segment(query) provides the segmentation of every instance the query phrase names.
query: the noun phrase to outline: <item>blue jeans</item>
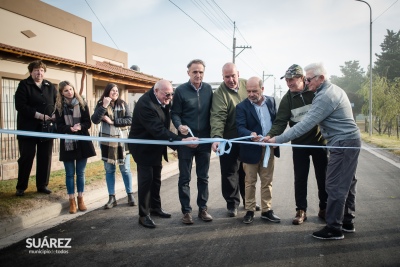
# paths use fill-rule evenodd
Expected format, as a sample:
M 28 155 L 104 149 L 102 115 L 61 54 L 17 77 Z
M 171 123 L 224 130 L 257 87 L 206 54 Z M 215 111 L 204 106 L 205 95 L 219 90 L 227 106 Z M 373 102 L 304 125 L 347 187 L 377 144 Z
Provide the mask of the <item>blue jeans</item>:
M 132 176 L 130 168 L 130 154 L 127 154 L 125 158 L 125 164 L 123 165 L 118 165 L 124 182 L 126 193 L 132 193 Z M 115 195 L 115 181 L 116 165 L 105 162 L 104 161 L 104 166 L 106 173 L 106 181 L 109 195 Z
M 83 159 L 70 161 L 64 161 L 65 170 L 66 174 L 66 181 L 67 193 L 70 194 L 74 194 L 75 192 L 74 180 L 75 170 L 77 179 L 76 177 L 77 192 L 79 193 L 84 192 L 85 176 L 85 170 L 87 162 L 87 158 Z

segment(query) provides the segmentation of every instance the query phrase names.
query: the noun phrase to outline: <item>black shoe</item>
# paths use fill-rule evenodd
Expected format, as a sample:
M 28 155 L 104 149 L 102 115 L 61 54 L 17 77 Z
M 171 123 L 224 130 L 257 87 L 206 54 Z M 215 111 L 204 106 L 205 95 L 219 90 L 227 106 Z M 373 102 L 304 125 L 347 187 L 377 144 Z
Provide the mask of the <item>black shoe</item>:
M 128 193 L 128 205 L 131 206 L 135 206 L 137 205 L 135 199 L 133 195 L 133 193 Z
M 117 205 L 117 201 L 116 200 L 115 195 L 109 195 L 109 199 L 107 203 L 105 204 L 104 209 L 110 209 Z
M 243 223 L 248 224 L 252 223 L 254 219 L 254 212 L 252 211 L 247 211 L 246 215 L 244 216 Z
M 148 216 L 140 217 L 139 218 L 139 224 L 147 228 L 155 228 L 156 226 L 156 225 L 152 219 L 151 219 L 150 215 L 146 215 Z
M 261 209 L 259 204 L 256 204 L 256 211 L 260 211 Z
M 37 192 L 46 194 L 50 194 L 53 192 L 46 187 L 40 187 L 42 188 L 37 188 Z
M 355 228 L 353 223 L 343 223 L 342 227 L 342 231 L 348 233 L 353 233 L 355 232 Z
M 16 196 L 24 196 L 24 190 L 21 190 L 17 189 L 16 192 Z
M 228 209 L 228 216 L 231 217 L 236 217 L 237 216 L 237 212 L 238 212 L 237 208 L 230 208 L 232 209 Z
M 261 218 L 264 219 L 271 221 L 271 222 L 280 223 L 280 218 L 275 215 L 273 211 L 274 210 L 270 210 L 266 212 L 262 212 L 261 214 Z
M 152 209 L 151 211 L 151 215 L 155 215 L 160 217 L 163 218 L 170 218 L 171 216 L 172 215 L 166 212 L 161 208 L 158 209 Z
M 339 240 L 344 238 L 344 236 L 341 230 L 338 230 L 334 228 L 331 228 L 327 226 L 325 226 L 322 230 L 315 232 L 312 235 L 314 238 L 326 240 Z

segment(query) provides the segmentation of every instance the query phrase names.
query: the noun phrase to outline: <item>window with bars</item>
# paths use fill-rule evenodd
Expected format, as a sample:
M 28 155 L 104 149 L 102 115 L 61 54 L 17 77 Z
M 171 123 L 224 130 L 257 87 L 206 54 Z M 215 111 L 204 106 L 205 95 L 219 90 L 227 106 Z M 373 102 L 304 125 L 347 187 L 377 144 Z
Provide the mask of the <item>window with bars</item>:
M 6 129 L 12 130 L 16 130 L 17 126 L 17 112 L 15 108 L 15 98 L 14 98 L 16 90 L 20 81 L 18 80 L 9 79 L 3 78 L 2 81 L 1 104 L 1 128 Z

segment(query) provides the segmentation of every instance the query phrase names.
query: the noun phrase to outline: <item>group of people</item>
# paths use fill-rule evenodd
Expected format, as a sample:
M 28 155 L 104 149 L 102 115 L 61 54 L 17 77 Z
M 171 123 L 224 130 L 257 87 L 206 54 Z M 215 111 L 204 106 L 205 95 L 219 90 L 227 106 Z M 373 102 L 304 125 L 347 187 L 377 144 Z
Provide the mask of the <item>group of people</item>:
M 17 130 L 41 132 L 43 123 L 49 120 L 56 124 L 57 133 L 63 134 L 89 136 L 89 130 L 92 124 L 100 124 L 100 137 L 127 138 L 129 132 L 128 129 L 132 122 L 132 117 L 127 103 L 119 97 L 117 84 L 109 83 L 105 88 L 103 93 L 91 117 L 87 104 L 75 89 L 73 85 L 67 81 L 60 82 L 57 91 L 50 81 L 43 79 L 47 66 L 40 60 L 35 60 L 28 65 L 30 76 L 26 79 L 21 81 L 15 93 L 15 105 L 18 112 L 17 119 Z M 53 192 L 48 188 L 52 157 L 53 138 L 40 138 L 17 135 L 20 155 L 18 162 L 18 180 L 16 188 L 16 196 L 24 196 L 27 186 L 34 159 L 36 153 L 36 186 L 39 193 L 51 194 Z M 85 170 L 88 158 L 93 157 L 96 153 L 92 142 L 88 141 L 68 139 L 60 139 L 59 160 L 63 162 L 65 168 L 67 193 L 69 197 L 69 213 L 73 214 L 78 210 L 83 211 L 87 210 L 83 197 L 85 182 Z M 132 176 L 130 168 L 130 154 L 126 144 L 119 142 L 101 142 L 100 145 L 102 158 L 106 174 L 106 180 L 109 196 L 109 200 L 104 207 L 109 209 L 117 205 L 115 197 L 115 182 L 116 164 L 120 168 L 128 198 L 128 203 L 131 207 L 136 205 L 132 185 Z M 75 191 L 77 191 L 77 198 L 75 201 Z
M 69 82 L 60 82 L 58 92 L 42 77 L 47 67 L 41 62 L 31 63 L 28 68 L 31 74 L 28 79 L 21 81 L 16 93 L 16 108 L 18 112 L 18 130 L 40 131 L 41 122 L 52 118 L 51 111 L 47 111 L 46 106 L 55 104 L 55 119 L 59 133 L 87 135 L 92 122 L 101 125 L 100 136 L 105 137 L 170 141 L 170 147 L 178 152 L 179 167 L 178 190 L 183 224 L 194 224 L 190 200 L 190 184 L 193 158 L 196 162 L 198 218 L 207 223 L 214 220 L 207 207 L 209 195 L 208 184 L 211 150 L 215 152 L 229 149 L 220 142 L 198 144 L 199 138 L 216 138 L 231 139 L 243 136 L 258 144 L 232 143 L 230 151 L 219 156 L 222 194 L 226 202 L 227 216 L 236 218 L 241 200 L 246 211 L 243 222 L 249 224 L 253 222 L 256 211 L 261 210 L 261 218 L 278 224 L 281 220 L 272 210 L 272 187 L 275 157 L 280 157 L 280 148 L 273 144 L 289 142 L 301 146 L 292 148 L 293 156 L 296 212 L 292 224 L 299 225 L 307 220 L 307 186 L 311 155 L 318 187 L 319 208 L 318 217 L 326 221 L 326 226 L 321 230 L 313 233 L 313 237 L 321 239 L 344 239 L 343 232 L 354 232 L 356 172 L 360 143 L 360 132 L 354 120 L 349 99 L 343 90 L 329 82 L 324 66 L 319 63 L 310 64 L 303 69 L 294 63 L 280 79 L 285 79 L 289 89 L 282 99 L 278 109 L 274 98 L 264 95 L 263 81 L 258 77 L 252 77 L 247 80 L 240 78 L 235 63 L 226 63 L 222 69 L 223 81 L 214 94 L 210 85 L 204 82 L 205 62 L 196 58 L 187 65 L 189 81 L 177 87 L 175 91 L 168 80 L 160 80 L 137 101 L 132 115 L 127 104 L 119 96 L 117 84 L 108 84 L 90 119 L 88 107 Z M 171 214 L 162 208 L 160 193 L 161 183 L 162 157 L 168 162 L 167 146 L 141 143 L 101 142 L 101 157 L 104 162 L 109 199 L 104 208 L 110 209 L 117 204 L 114 187 L 116 165 L 120 165 L 129 205 L 137 205 L 132 193 L 132 175 L 130 171 L 130 153 L 137 165 L 139 224 L 150 229 L 157 227 L 151 216 L 170 218 Z M 67 189 L 70 200 L 70 213 L 86 209 L 83 200 L 84 174 L 87 158 L 96 155 L 91 141 L 80 141 L 61 139 L 60 159 L 65 164 Z M 16 196 L 22 196 L 26 187 L 35 152 L 44 158 L 37 160 L 37 192 L 52 193 L 47 187 L 51 161 L 52 141 L 42 142 L 37 139 L 18 135 L 20 153 L 18 182 Z M 256 185 L 258 175 L 260 179 L 261 205 L 256 203 Z M 74 174 L 76 168 L 78 203 L 76 208 L 74 196 Z M 177 134 L 169 130 L 171 121 L 177 130 Z M 172 141 L 183 141 L 185 145 L 176 145 Z M 284 131 L 289 123 L 290 129 Z

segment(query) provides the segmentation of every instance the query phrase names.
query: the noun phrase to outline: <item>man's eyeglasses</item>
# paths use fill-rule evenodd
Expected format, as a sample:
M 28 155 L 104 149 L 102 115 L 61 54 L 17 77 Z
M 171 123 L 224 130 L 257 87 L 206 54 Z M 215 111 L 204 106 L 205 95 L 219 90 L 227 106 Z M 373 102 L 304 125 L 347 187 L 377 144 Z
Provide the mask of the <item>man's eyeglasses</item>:
M 305 78 L 305 82 L 306 80 L 309 84 L 311 81 L 312 80 L 318 76 L 318 75 L 313 76 L 315 77 L 309 78 Z
M 174 93 L 166 93 L 162 91 L 159 92 L 161 92 L 166 96 L 164 97 L 169 97 L 167 98 L 172 97 L 174 96 Z

